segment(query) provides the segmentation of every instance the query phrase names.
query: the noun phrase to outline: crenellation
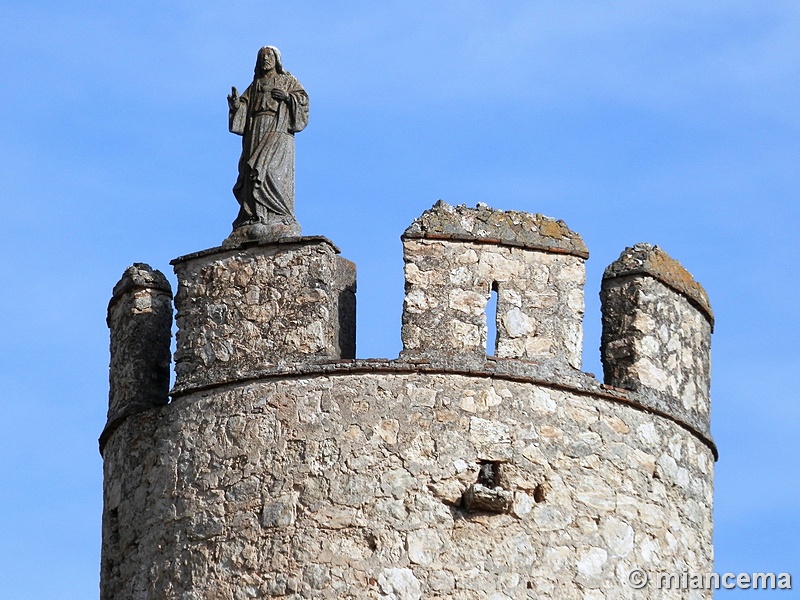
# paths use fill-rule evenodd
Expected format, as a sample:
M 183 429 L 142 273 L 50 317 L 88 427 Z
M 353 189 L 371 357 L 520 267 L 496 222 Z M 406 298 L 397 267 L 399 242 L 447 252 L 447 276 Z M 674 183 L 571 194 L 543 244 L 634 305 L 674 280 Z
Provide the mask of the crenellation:
M 701 429 L 707 430 L 710 417 L 710 340 L 713 327 L 713 317 L 706 293 L 684 268 L 658 247 L 647 244 L 638 244 L 626 250 L 604 273 L 601 293 L 603 324 L 601 350 L 606 384 L 641 392 L 679 418 L 701 423 Z
M 110 349 L 109 406 L 106 425 L 100 440 L 101 453 L 107 438 L 118 424 L 129 415 L 168 403 L 171 359 L 170 347 L 172 319 L 172 292 L 170 284 L 162 273 L 143 263 L 135 263 L 126 269 L 120 281 L 115 285 L 107 312 L 107 323 L 110 330 Z
M 586 249 L 579 237 L 559 221 L 536 215 L 438 203 L 403 234 L 406 294 L 402 326 L 403 351 L 398 359 L 355 359 L 355 267 L 324 237 L 287 237 L 211 249 L 175 259 L 178 334 L 172 398 L 123 415 L 104 439 L 104 502 L 101 598 L 288 598 L 546 598 L 573 599 L 661 598 L 659 589 L 632 589 L 625 578 L 634 567 L 652 572 L 711 571 L 714 446 L 708 426 L 708 342 L 713 318 L 703 291 L 680 266 L 656 248 L 638 244 L 607 270 L 602 287 L 604 384 L 580 370 Z M 112 350 L 134 321 L 130 309 L 136 298 L 156 298 L 163 313 L 168 292 L 151 273 L 148 286 L 120 284 L 111 305 Z M 486 355 L 487 303 L 493 289 L 497 294 L 497 347 Z M 112 358 L 112 391 L 127 380 Z
M 580 370 L 582 352 L 585 272 L 584 259 L 588 254 L 581 239 L 562 222 L 538 215 L 493 210 L 483 204 L 472 210 L 464 206 L 454 207 L 440 201 L 411 225 L 403 235 L 406 286 L 402 330 L 403 358 L 439 361 L 456 359 L 473 363 L 484 361 L 487 354 L 487 320 L 494 318 L 497 332 L 496 347 L 488 349 L 488 354 L 498 357 L 564 364 Z M 497 315 L 486 315 L 487 305 L 492 290 L 497 293 Z
M 207 385 L 238 378 L 268 367 L 281 368 L 296 362 L 355 357 L 355 265 L 338 255 L 338 248 L 324 238 L 308 237 L 277 243 L 265 242 L 189 255 L 173 261 L 179 282 L 176 304 L 177 312 L 176 389 L 188 386 Z

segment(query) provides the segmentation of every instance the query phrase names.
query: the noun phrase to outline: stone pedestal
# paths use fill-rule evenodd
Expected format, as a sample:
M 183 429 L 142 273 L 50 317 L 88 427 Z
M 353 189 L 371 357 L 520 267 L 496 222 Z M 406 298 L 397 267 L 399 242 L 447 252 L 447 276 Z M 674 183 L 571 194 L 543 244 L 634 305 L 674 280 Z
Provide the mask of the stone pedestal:
M 264 223 L 255 223 L 238 227 L 223 241 L 222 248 L 236 248 L 243 244 L 257 242 L 255 243 L 278 242 L 283 238 L 292 237 L 299 237 L 301 234 L 301 226 L 295 219 L 286 217 L 277 219 Z
M 287 368 L 294 364 L 341 358 L 353 358 L 355 353 L 355 264 L 338 256 L 338 249 L 327 239 L 320 237 L 299 237 L 231 249 L 217 248 L 181 257 L 172 262 L 179 281 L 176 303 L 177 312 L 176 389 L 229 382 L 255 376 L 266 371 Z

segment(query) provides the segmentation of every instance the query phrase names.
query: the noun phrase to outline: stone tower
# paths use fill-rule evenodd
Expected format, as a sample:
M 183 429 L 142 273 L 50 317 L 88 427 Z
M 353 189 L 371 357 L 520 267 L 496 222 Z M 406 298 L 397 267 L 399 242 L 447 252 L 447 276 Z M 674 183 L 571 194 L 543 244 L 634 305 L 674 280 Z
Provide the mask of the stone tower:
M 140 263 L 130 267 L 114 290 L 108 313 L 112 356 L 108 423 L 99 440 L 105 464 L 101 599 L 174 599 L 331 598 L 343 599 L 506 598 L 600 599 L 688 597 L 648 587 L 632 589 L 627 578 L 635 567 L 651 573 L 712 571 L 712 477 L 716 450 L 709 431 L 709 352 L 713 318 L 705 292 L 684 269 L 657 247 L 643 244 L 626 249 L 604 274 L 602 289 L 604 384 L 580 370 L 586 245 L 561 221 L 524 213 L 436 203 L 403 233 L 406 290 L 402 322 L 403 349 L 398 359 L 355 359 L 355 269 L 325 237 L 288 237 L 206 250 L 175 259 L 177 324 L 174 388 L 168 391 L 172 291 L 163 275 Z M 496 320 L 496 341 L 487 354 L 487 318 Z M 487 315 L 487 301 L 496 293 L 496 314 Z

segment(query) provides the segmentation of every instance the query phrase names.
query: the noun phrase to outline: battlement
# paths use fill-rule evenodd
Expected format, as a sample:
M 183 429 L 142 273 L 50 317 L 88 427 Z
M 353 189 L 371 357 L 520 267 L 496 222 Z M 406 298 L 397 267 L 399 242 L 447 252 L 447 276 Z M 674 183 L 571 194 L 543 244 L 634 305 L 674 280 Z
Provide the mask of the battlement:
M 609 385 L 636 391 L 650 403 L 703 429 L 710 425 L 710 342 L 714 320 L 706 292 L 681 265 L 656 246 L 638 244 L 624 250 L 618 259 L 605 270 L 601 291 L 602 314 L 603 324 L 601 350 L 605 381 Z
M 104 505 L 101 598 L 132 600 L 153 589 L 164 597 L 410 598 L 435 597 L 641 597 L 623 578 L 635 566 L 651 572 L 711 571 L 712 478 L 716 449 L 710 433 L 710 338 L 714 320 L 706 294 L 688 272 L 659 248 L 642 243 L 627 249 L 605 272 L 601 288 L 603 382 L 581 371 L 586 246 L 563 222 L 538 215 L 437 202 L 402 234 L 405 282 L 400 355 L 397 359 L 355 359 L 355 268 L 326 237 L 287 237 L 236 242 L 177 258 L 175 386 L 167 392 L 172 295 L 163 275 L 139 263 L 128 269 L 114 291 L 108 313 L 111 341 L 109 420 L 100 440 L 104 463 Z M 494 347 L 487 338 L 491 320 L 497 325 Z M 491 295 L 496 293 L 496 314 L 487 314 Z
M 161 272 L 143 263 L 136 263 L 126 269 L 121 279 L 115 286 L 107 310 L 107 323 L 110 329 L 110 350 L 111 356 L 110 371 L 109 404 L 106 427 L 100 437 L 101 452 L 107 438 L 118 425 L 131 415 L 168 403 L 171 359 L 170 346 L 172 319 L 172 291 L 169 282 Z
M 265 368 L 281 369 L 296 363 L 355 358 L 355 313 L 356 271 L 353 263 L 339 256 L 339 249 L 323 236 L 286 237 L 274 242 L 249 243 L 235 248 L 216 248 L 184 256 L 172 261 L 179 283 L 176 301 L 178 330 L 175 359 L 176 388 L 212 385 L 249 377 Z
M 440 200 L 411 224 L 403 234 L 405 289 L 401 334 L 403 345 L 398 361 L 437 368 L 483 372 L 509 372 L 499 364 L 519 364 L 510 370 L 529 378 L 561 381 L 586 379 L 580 372 L 583 336 L 585 261 L 589 254 L 583 240 L 564 223 L 538 214 L 495 210 L 481 203 L 476 208 L 450 205 Z M 172 261 L 179 281 L 176 303 L 178 328 L 173 396 L 236 381 L 242 381 L 355 358 L 355 265 L 339 256 L 339 249 L 326 238 L 312 235 L 195 252 Z M 671 415 L 709 440 L 710 337 L 714 319 L 705 291 L 680 264 L 655 245 L 639 244 L 626 250 L 605 270 L 601 294 L 603 322 L 601 349 L 605 384 L 628 394 L 644 407 Z M 134 285 L 131 276 L 147 272 L 135 266 L 128 270 L 116 289 L 108 315 L 112 334 L 112 387 L 109 423 L 138 408 L 166 402 L 166 390 L 152 391 L 152 383 L 142 383 L 144 391 L 134 393 L 135 385 L 129 374 L 132 354 L 146 355 L 148 351 L 132 350 L 143 338 L 139 333 L 122 336 L 132 318 L 119 300 L 127 290 L 159 298 L 159 312 L 148 329 L 162 347 L 169 338 L 171 291 L 160 272 Z M 494 347 L 487 348 L 488 321 L 493 318 L 496 328 Z M 486 314 L 492 292 L 496 293 L 496 314 Z M 125 394 L 152 400 L 130 400 Z

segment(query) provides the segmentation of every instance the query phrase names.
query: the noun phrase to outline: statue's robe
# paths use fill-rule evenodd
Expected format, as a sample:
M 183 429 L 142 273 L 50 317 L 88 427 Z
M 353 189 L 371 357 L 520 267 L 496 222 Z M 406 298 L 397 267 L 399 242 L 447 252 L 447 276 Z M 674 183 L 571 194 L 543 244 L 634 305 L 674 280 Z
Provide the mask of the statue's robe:
M 238 215 L 233 224 L 234 228 L 249 222 L 259 221 L 265 223 L 277 221 L 294 222 L 294 133 L 303 130 L 308 121 L 308 96 L 297 79 L 287 72 L 276 73 L 256 79 L 240 97 L 241 103 L 239 109 L 230 111 L 229 127 L 232 132 L 243 135 L 242 152 L 238 167 L 239 173 L 233 192 L 241 207 Z M 280 88 L 289 94 L 289 101 L 281 101 L 271 98 L 272 88 Z

